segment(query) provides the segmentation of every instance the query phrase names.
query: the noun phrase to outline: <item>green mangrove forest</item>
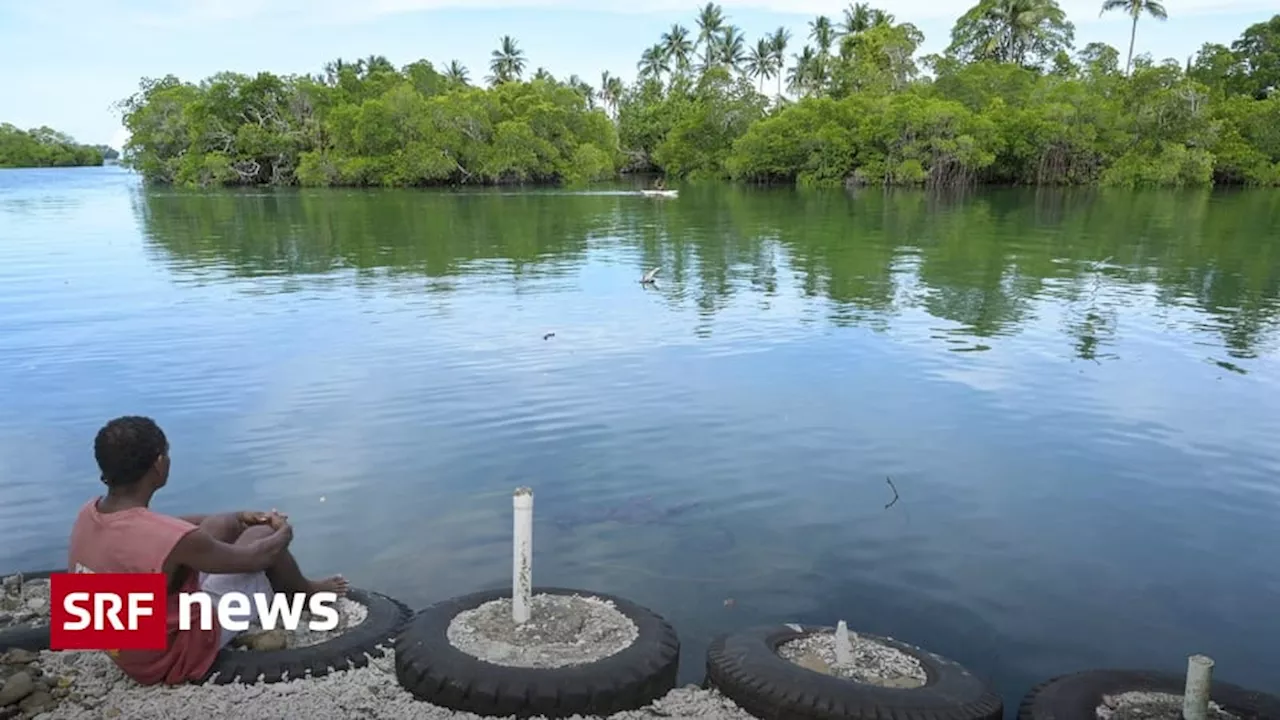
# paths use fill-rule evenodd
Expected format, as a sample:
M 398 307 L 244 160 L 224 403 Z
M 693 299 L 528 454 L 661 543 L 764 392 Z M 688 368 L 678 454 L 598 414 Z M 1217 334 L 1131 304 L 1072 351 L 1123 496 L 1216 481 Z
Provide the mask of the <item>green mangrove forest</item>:
M 1230 46 L 1208 43 L 1190 58 L 1156 61 L 1134 47 L 1168 15 L 1158 0 L 1106 0 L 1099 10 L 1131 25 L 1131 42 L 1122 50 L 1099 42 L 1076 48 L 1073 24 L 1055 0 L 982 0 L 956 20 L 945 52 L 920 57 L 921 30 L 865 3 L 850 5 L 840 18 L 816 17 L 802 38 L 781 27 L 752 43 L 714 2 L 700 9 L 689 26 L 675 23 L 642 53 L 632 85 L 605 71 L 595 87 L 577 75 L 561 79 L 531 65 L 514 37 L 502 36 L 482 79 L 456 61 L 438 67 L 423 59 L 398 69 L 383 56 L 329 62 L 316 76 L 220 73 L 195 84 L 172 76 L 143 79 L 138 92 L 120 104 L 130 134 L 124 160 L 152 183 L 187 185 L 419 186 L 448 184 L 583 183 L 641 170 L 682 178 L 822 186 L 875 185 L 950 187 L 973 184 L 1151 186 L 1280 185 L 1280 15 L 1246 28 Z
M 116 160 L 119 156 L 118 151 L 106 146 L 93 146 L 80 144 L 68 135 L 47 127 L 42 127 L 26 131 L 20 129 L 9 123 L 0 123 L 0 168 L 103 166 L 105 160 Z

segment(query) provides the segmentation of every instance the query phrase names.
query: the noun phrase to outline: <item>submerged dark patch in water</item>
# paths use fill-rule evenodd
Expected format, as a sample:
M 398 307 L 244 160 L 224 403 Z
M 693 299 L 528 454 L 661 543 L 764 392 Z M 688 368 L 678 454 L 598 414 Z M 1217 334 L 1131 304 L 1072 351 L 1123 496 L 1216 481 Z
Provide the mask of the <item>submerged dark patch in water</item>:
M 608 522 L 637 525 L 666 524 L 704 505 L 699 501 L 667 506 L 662 506 L 655 503 L 651 497 L 645 497 L 618 504 L 600 506 L 566 513 L 553 513 L 553 522 L 557 527 L 567 530 L 582 526 Z
M 659 506 L 651 497 L 643 497 L 617 504 L 607 505 L 561 513 L 552 510 L 552 524 L 561 531 L 572 532 L 580 528 L 608 523 L 636 526 L 668 526 L 682 529 L 682 536 L 688 536 L 702 553 L 723 553 L 736 547 L 736 536 L 728 527 L 717 521 L 706 523 L 689 518 L 690 512 L 703 508 L 704 502 L 698 501 Z
M 1248 374 L 1247 370 L 1227 361 L 1213 360 L 1214 364 L 1229 371 L 1242 375 Z

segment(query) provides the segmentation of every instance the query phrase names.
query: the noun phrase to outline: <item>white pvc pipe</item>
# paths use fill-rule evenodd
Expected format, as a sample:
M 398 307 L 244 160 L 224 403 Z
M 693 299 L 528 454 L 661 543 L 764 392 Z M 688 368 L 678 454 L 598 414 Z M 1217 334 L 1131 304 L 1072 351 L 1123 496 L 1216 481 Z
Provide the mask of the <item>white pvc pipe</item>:
M 514 522 L 513 527 L 513 580 L 512 613 L 513 621 L 517 624 L 521 624 L 529 620 L 532 590 L 532 525 L 533 493 L 531 488 L 523 487 L 516 489 L 513 495 Z
M 1187 720 L 1206 720 L 1210 698 L 1211 685 L 1214 662 L 1211 658 L 1203 655 L 1193 655 L 1188 658 L 1188 667 L 1183 698 L 1183 717 Z
M 838 665 L 846 666 L 852 664 L 852 648 L 846 622 L 842 620 L 838 622 L 835 635 L 835 642 L 836 660 Z

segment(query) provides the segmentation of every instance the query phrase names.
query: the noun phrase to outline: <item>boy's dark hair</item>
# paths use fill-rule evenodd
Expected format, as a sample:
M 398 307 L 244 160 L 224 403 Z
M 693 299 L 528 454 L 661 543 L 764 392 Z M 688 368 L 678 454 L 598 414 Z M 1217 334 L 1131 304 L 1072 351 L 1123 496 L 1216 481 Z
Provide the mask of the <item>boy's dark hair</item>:
M 94 452 L 104 482 L 110 487 L 125 487 L 136 483 L 149 471 L 160 456 L 167 454 L 169 447 L 164 433 L 151 418 L 140 416 L 123 416 L 111 420 L 100 429 L 95 439 Z

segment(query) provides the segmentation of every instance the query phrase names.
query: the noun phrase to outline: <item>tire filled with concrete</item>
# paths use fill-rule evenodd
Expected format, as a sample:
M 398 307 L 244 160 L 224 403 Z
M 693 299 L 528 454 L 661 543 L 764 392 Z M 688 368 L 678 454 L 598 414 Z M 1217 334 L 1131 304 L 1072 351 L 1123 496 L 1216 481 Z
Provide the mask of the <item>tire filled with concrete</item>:
M 12 574 L 0 579 L 0 653 L 10 649 L 18 649 L 36 652 L 49 649 L 50 637 L 49 614 L 49 576 L 64 570 L 46 570 Z
M 757 718 L 786 718 L 795 720 L 1001 720 L 1004 705 L 993 689 L 958 663 L 900 641 L 868 634 L 848 632 L 842 621 L 836 628 L 793 624 L 757 627 L 713 638 L 707 653 L 707 682 Z
M 1137 670 L 1099 669 L 1061 675 L 1038 685 L 1023 698 L 1018 711 L 1017 720 L 1145 720 L 1151 718 L 1199 718 L 1203 720 L 1280 720 L 1280 696 L 1251 690 L 1207 677 L 1202 690 L 1202 705 L 1197 712 L 1186 713 L 1187 678 L 1172 673 Z
M 512 587 L 475 593 L 437 603 L 419 612 L 395 640 L 397 682 L 418 699 L 446 708 L 485 716 L 566 717 L 577 715 L 604 715 L 643 708 L 675 688 L 680 646 L 674 628 L 656 613 L 619 597 L 580 590 L 532 586 L 532 489 L 523 487 L 514 490 Z
M 406 605 L 384 594 L 351 587 L 339 603 L 340 628 L 314 637 L 306 637 L 304 633 L 287 633 L 282 630 L 267 631 L 261 634 L 276 642 L 260 646 L 252 642 L 222 649 L 203 682 L 216 685 L 284 682 L 301 679 L 321 677 L 333 672 L 365 667 L 371 658 L 382 657 L 412 613 Z
M 680 645 L 673 627 L 656 613 L 619 597 L 574 589 L 543 587 L 533 589 L 528 620 L 518 623 L 513 619 L 511 590 L 501 589 L 479 592 L 438 603 L 418 612 L 395 641 L 398 683 L 417 698 L 442 707 L 489 716 L 539 716 L 605 715 L 641 708 L 664 696 L 676 686 Z

